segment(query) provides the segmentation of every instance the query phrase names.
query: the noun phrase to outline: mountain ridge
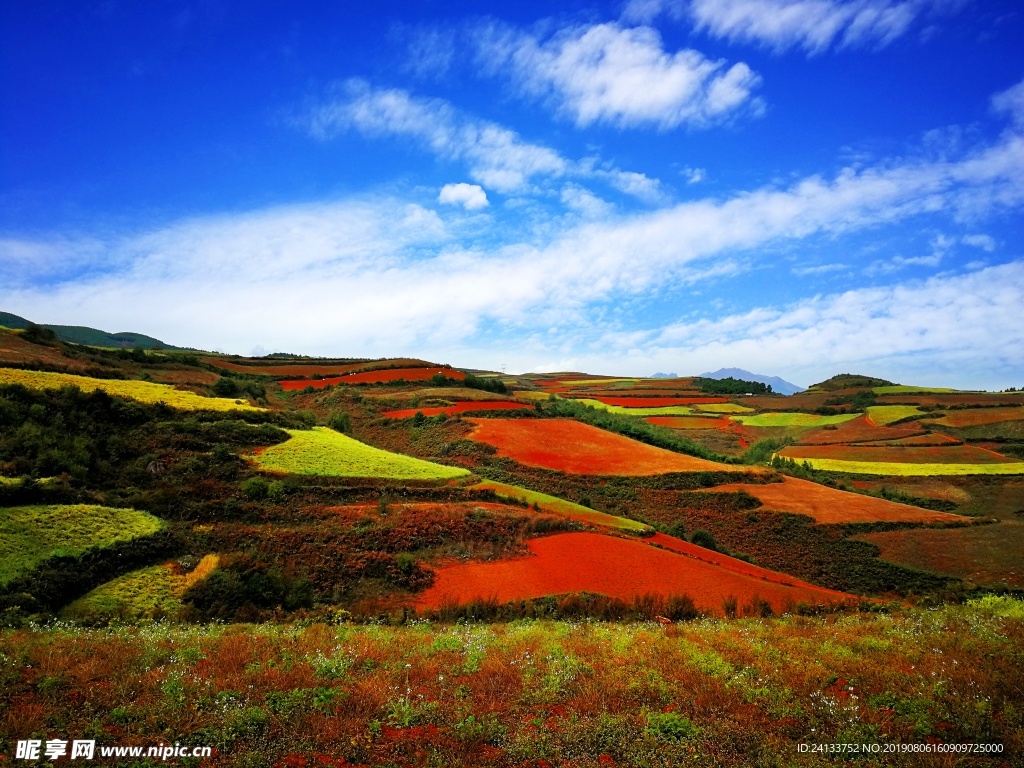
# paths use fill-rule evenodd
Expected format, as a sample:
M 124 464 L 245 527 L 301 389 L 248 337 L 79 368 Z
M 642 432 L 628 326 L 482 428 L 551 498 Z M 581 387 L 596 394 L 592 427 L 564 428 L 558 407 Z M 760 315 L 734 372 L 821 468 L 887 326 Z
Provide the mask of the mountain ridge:
M 722 368 L 717 371 L 699 374 L 701 378 L 721 379 L 731 377 L 748 381 L 753 381 L 771 385 L 774 392 L 786 395 L 791 395 L 806 389 L 776 376 L 767 376 L 750 372 L 744 369 L 736 368 Z

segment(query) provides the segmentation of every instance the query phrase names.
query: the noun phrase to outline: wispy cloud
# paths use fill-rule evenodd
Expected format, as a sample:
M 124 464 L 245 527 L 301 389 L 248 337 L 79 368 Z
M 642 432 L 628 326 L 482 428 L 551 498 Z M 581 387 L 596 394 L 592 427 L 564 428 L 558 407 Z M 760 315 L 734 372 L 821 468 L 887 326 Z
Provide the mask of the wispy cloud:
M 665 197 L 659 181 L 639 173 L 620 170 L 593 157 L 577 161 L 566 159 L 552 148 L 524 140 L 518 133 L 493 122 L 482 120 L 457 109 L 445 100 L 416 97 L 401 89 L 375 89 L 363 80 L 353 79 L 337 86 L 324 100 L 295 118 L 295 123 L 315 137 L 326 140 L 345 130 L 356 130 L 368 136 L 391 136 L 412 139 L 439 157 L 467 163 L 471 177 L 485 187 L 506 193 L 526 191 L 537 178 L 559 179 L 565 177 L 602 179 L 620 191 L 650 202 L 661 202 Z
M 884 47 L 908 33 L 919 18 L 937 13 L 954 11 L 971 0 L 631 0 L 625 8 L 624 19 L 649 22 L 664 12 L 676 18 L 689 19 L 697 29 L 719 38 L 758 44 L 779 52 L 800 47 L 813 56 L 830 48 Z
M 563 181 L 557 192 L 573 216 L 547 218 L 535 229 L 513 220 L 516 212 L 502 207 L 491 214 L 499 245 L 474 245 L 465 215 L 430 200 L 357 199 L 187 220 L 157 230 L 82 245 L 118 269 L 82 275 L 74 240 L 49 253 L 48 274 L 0 284 L 0 306 L 28 317 L 122 329 L 148 317 L 146 331 L 174 342 L 246 351 L 258 342 L 267 348 L 291 348 L 299 337 L 309 353 L 385 355 L 473 349 L 474 359 L 491 360 L 490 328 L 516 328 L 520 365 L 531 367 L 585 351 L 611 312 L 714 279 L 721 280 L 767 261 L 769 248 L 821 234 L 837 236 L 926 214 L 954 220 L 1024 204 L 1024 139 L 1007 132 L 997 143 L 956 160 L 894 162 L 858 171 L 847 169 L 833 178 L 808 177 L 785 188 L 771 188 L 684 203 L 642 214 L 611 216 L 592 192 Z M 682 349 L 689 343 L 709 353 L 693 364 L 694 371 L 720 367 L 731 361 L 710 358 L 710 351 L 744 352 L 764 344 L 775 354 L 790 354 L 789 338 L 833 345 L 841 332 L 879 340 L 889 329 L 872 314 L 886 300 L 893 306 L 891 324 L 905 321 L 901 302 L 931 318 L 945 302 L 961 320 L 983 312 L 987 354 L 1010 359 L 1021 332 L 1003 334 L 1003 315 L 1019 315 L 1022 267 L 1019 263 L 982 272 L 989 277 L 943 277 L 922 283 L 928 290 L 895 286 L 805 302 L 782 311 L 768 307 L 731 319 L 672 325 L 663 332 L 620 328 L 634 345 Z M 49 247 L 32 239 L 7 237 L 9 252 L 31 254 Z M 934 330 L 917 349 L 962 349 Z M 913 258 L 938 260 L 952 244 L 952 235 L 935 235 L 932 253 Z M 833 337 L 821 336 L 816 328 L 831 312 L 839 319 Z M 644 361 L 641 371 L 684 368 L 660 358 Z M 557 350 L 547 336 L 552 325 L 560 328 Z
M 658 32 L 650 27 L 624 27 L 615 23 L 584 25 L 560 29 L 549 37 L 494 23 L 478 28 L 474 35 L 481 65 L 494 74 L 508 73 L 522 94 L 543 100 L 581 126 L 604 123 L 620 127 L 653 126 L 664 130 L 682 125 L 700 127 L 726 120 L 740 114 L 760 114 L 764 103 L 754 95 L 762 79 L 745 64 L 712 60 L 692 48 L 671 52 L 665 50 Z
M 792 273 L 800 276 L 825 274 L 831 272 L 844 270 L 849 268 L 849 265 L 842 263 L 832 263 L 820 265 L 803 267 L 795 267 L 791 269 Z

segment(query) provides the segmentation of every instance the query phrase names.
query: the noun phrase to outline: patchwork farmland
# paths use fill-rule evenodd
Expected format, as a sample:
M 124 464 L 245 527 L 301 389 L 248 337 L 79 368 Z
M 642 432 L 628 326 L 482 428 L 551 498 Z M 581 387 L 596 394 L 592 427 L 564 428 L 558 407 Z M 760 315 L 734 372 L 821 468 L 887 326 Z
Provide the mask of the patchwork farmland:
M 191 737 L 216 746 L 210 765 L 737 765 L 794 764 L 800 743 L 877 740 L 887 743 L 1000 743 L 999 759 L 964 757 L 957 765 L 997 765 L 1024 750 L 1019 679 L 1024 591 L 1024 394 L 956 391 L 840 375 L 793 396 L 775 395 L 755 384 L 686 377 L 649 379 L 568 372 L 509 376 L 420 359 L 245 358 L 219 354 L 93 348 L 0 329 L 0 619 L 3 623 L 0 741 L 89 733 L 103 744 L 137 744 Z

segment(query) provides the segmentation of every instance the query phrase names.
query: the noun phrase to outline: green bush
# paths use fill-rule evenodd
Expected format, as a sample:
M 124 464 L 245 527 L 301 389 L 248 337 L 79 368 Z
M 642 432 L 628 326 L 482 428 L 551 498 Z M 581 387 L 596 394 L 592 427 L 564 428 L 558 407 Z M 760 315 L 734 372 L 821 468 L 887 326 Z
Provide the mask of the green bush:
M 688 719 L 675 712 L 668 712 L 648 716 L 648 732 L 662 740 L 676 743 L 690 739 L 697 735 L 701 730 Z
M 250 501 L 260 501 L 266 499 L 269 493 L 269 484 L 263 477 L 252 477 L 245 481 L 242 486 L 242 492 L 246 499 Z
M 691 539 L 692 544 L 714 551 L 719 551 L 719 546 L 714 536 L 710 531 L 703 529 L 696 530 Z

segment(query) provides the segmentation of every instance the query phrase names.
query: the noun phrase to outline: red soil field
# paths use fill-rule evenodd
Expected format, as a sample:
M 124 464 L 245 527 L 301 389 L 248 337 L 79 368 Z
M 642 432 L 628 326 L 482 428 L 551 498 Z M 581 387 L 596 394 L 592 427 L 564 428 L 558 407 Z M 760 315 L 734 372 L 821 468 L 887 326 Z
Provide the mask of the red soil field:
M 421 365 L 426 366 L 430 364 L 416 359 L 397 359 L 333 365 L 305 364 L 250 366 L 233 363 L 216 358 L 204 358 L 204 362 L 223 368 L 244 373 L 256 373 L 280 376 L 288 376 L 337 375 L 346 374 L 350 372 L 391 365 L 414 367 Z
M 719 403 L 728 402 L 728 398 L 680 397 L 612 397 L 602 395 L 584 394 L 580 396 L 597 400 L 608 405 L 624 407 L 638 407 L 642 408 L 694 404 Z
M 742 490 L 758 498 L 766 509 L 810 516 L 818 523 L 829 524 L 860 522 L 910 522 L 921 523 L 966 521 L 965 517 L 896 503 L 887 500 L 838 490 L 800 479 L 785 477 L 782 483 L 756 484 L 730 484 L 710 489 L 717 492 L 733 492 Z
M 824 445 L 840 443 L 855 443 L 882 440 L 893 440 L 925 434 L 926 430 L 916 423 L 892 427 L 876 426 L 869 421 L 866 414 L 852 420 L 833 425 L 835 429 L 817 427 L 807 431 L 799 438 L 798 445 Z
M 438 373 L 443 373 L 446 377 L 460 380 L 466 378 L 464 373 L 450 369 L 435 367 L 431 368 L 419 368 L 391 369 L 374 371 L 318 380 L 282 381 L 281 385 L 284 390 L 301 390 L 307 386 L 311 386 L 317 389 L 330 385 L 358 383 L 372 383 L 392 381 L 403 379 L 407 381 L 427 380 Z
M 466 437 L 498 447 L 498 456 L 508 457 L 526 465 L 557 470 L 575 474 L 644 475 L 711 470 L 732 471 L 732 467 L 650 446 L 591 426 L 567 419 L 486 419 L 466 418 L 477 427 Z
M 984 409 L 951 411 L 935 414 L 937 424 L 953 427 L 963 427 L 1024 419 L 1024 408 L 1017 406 L 989 408 Z
M 56 349 L 30 343 L 21 339 L 20 335 L 8 330 L 0 330 L 0 361 L 7 363 L 23 363 L 44 362 L 65 367 L 77 371 L 84 371 L 91 363 L 85 360 L 78 360 L 65 357 Z
M 988 464 L 1011 463 L 1020 461 L 985 449 L 966 445 L 952 445 L 945 447 L 857 446 L 839 445 L 828 445 L 826 446 L 792 446 L 779 451 L 780 455 L 795 459 L 814 458 L 872 462 L 963 464 Z
M 662 594 L 687 593 L 704 611 L 721 614 L 722 601 L 732 595 L 742 604 L 757 596 L 769 601 L 776 612 L 782 612 L 789 605 L 800 601 L 817 604 L 855 599 L 851 596 L 814 587 L 780 574 L 750 566 L 756 574 L 710 562 L 705 558 L 716 553 L 704 550 L 698 558 L 659 549 L 638 541 L 590 533 L 567 533 L 529 540 L 527 544 L 533 556 L 487 563 L 460 563 L 437 569 L 434 584 L 418 596 L 417 607 L 438 607 L 446 600 L 466 601 L 479 597 L 496 597 L 499 602 L 575 592 L 587 591 L 625 599 L 648 593 Z M 674 540 L 688 548 L 693 546 Z M 663 545 L 673 542 L 657 541 Z
M 718 429 L 727 430 L 735 423 L 725 419 L 678 416 L 654 416 L 644 419 L 654 425 L 663 426 L 675 429 Z
M 531 409 L 536 407 L 528 403 L 503 401 L 478 401 L 476 402 L 460 402 L 450 406 L 430 408 L 413 408 L 386 412 L 382 415 L 394 418 L 404 418 L 413 416 L 418 412 L 422 412 L 426 416 L 432 416 L 444 413 L 449 415 L 463 412 L 481 410 L 498 410 Z

